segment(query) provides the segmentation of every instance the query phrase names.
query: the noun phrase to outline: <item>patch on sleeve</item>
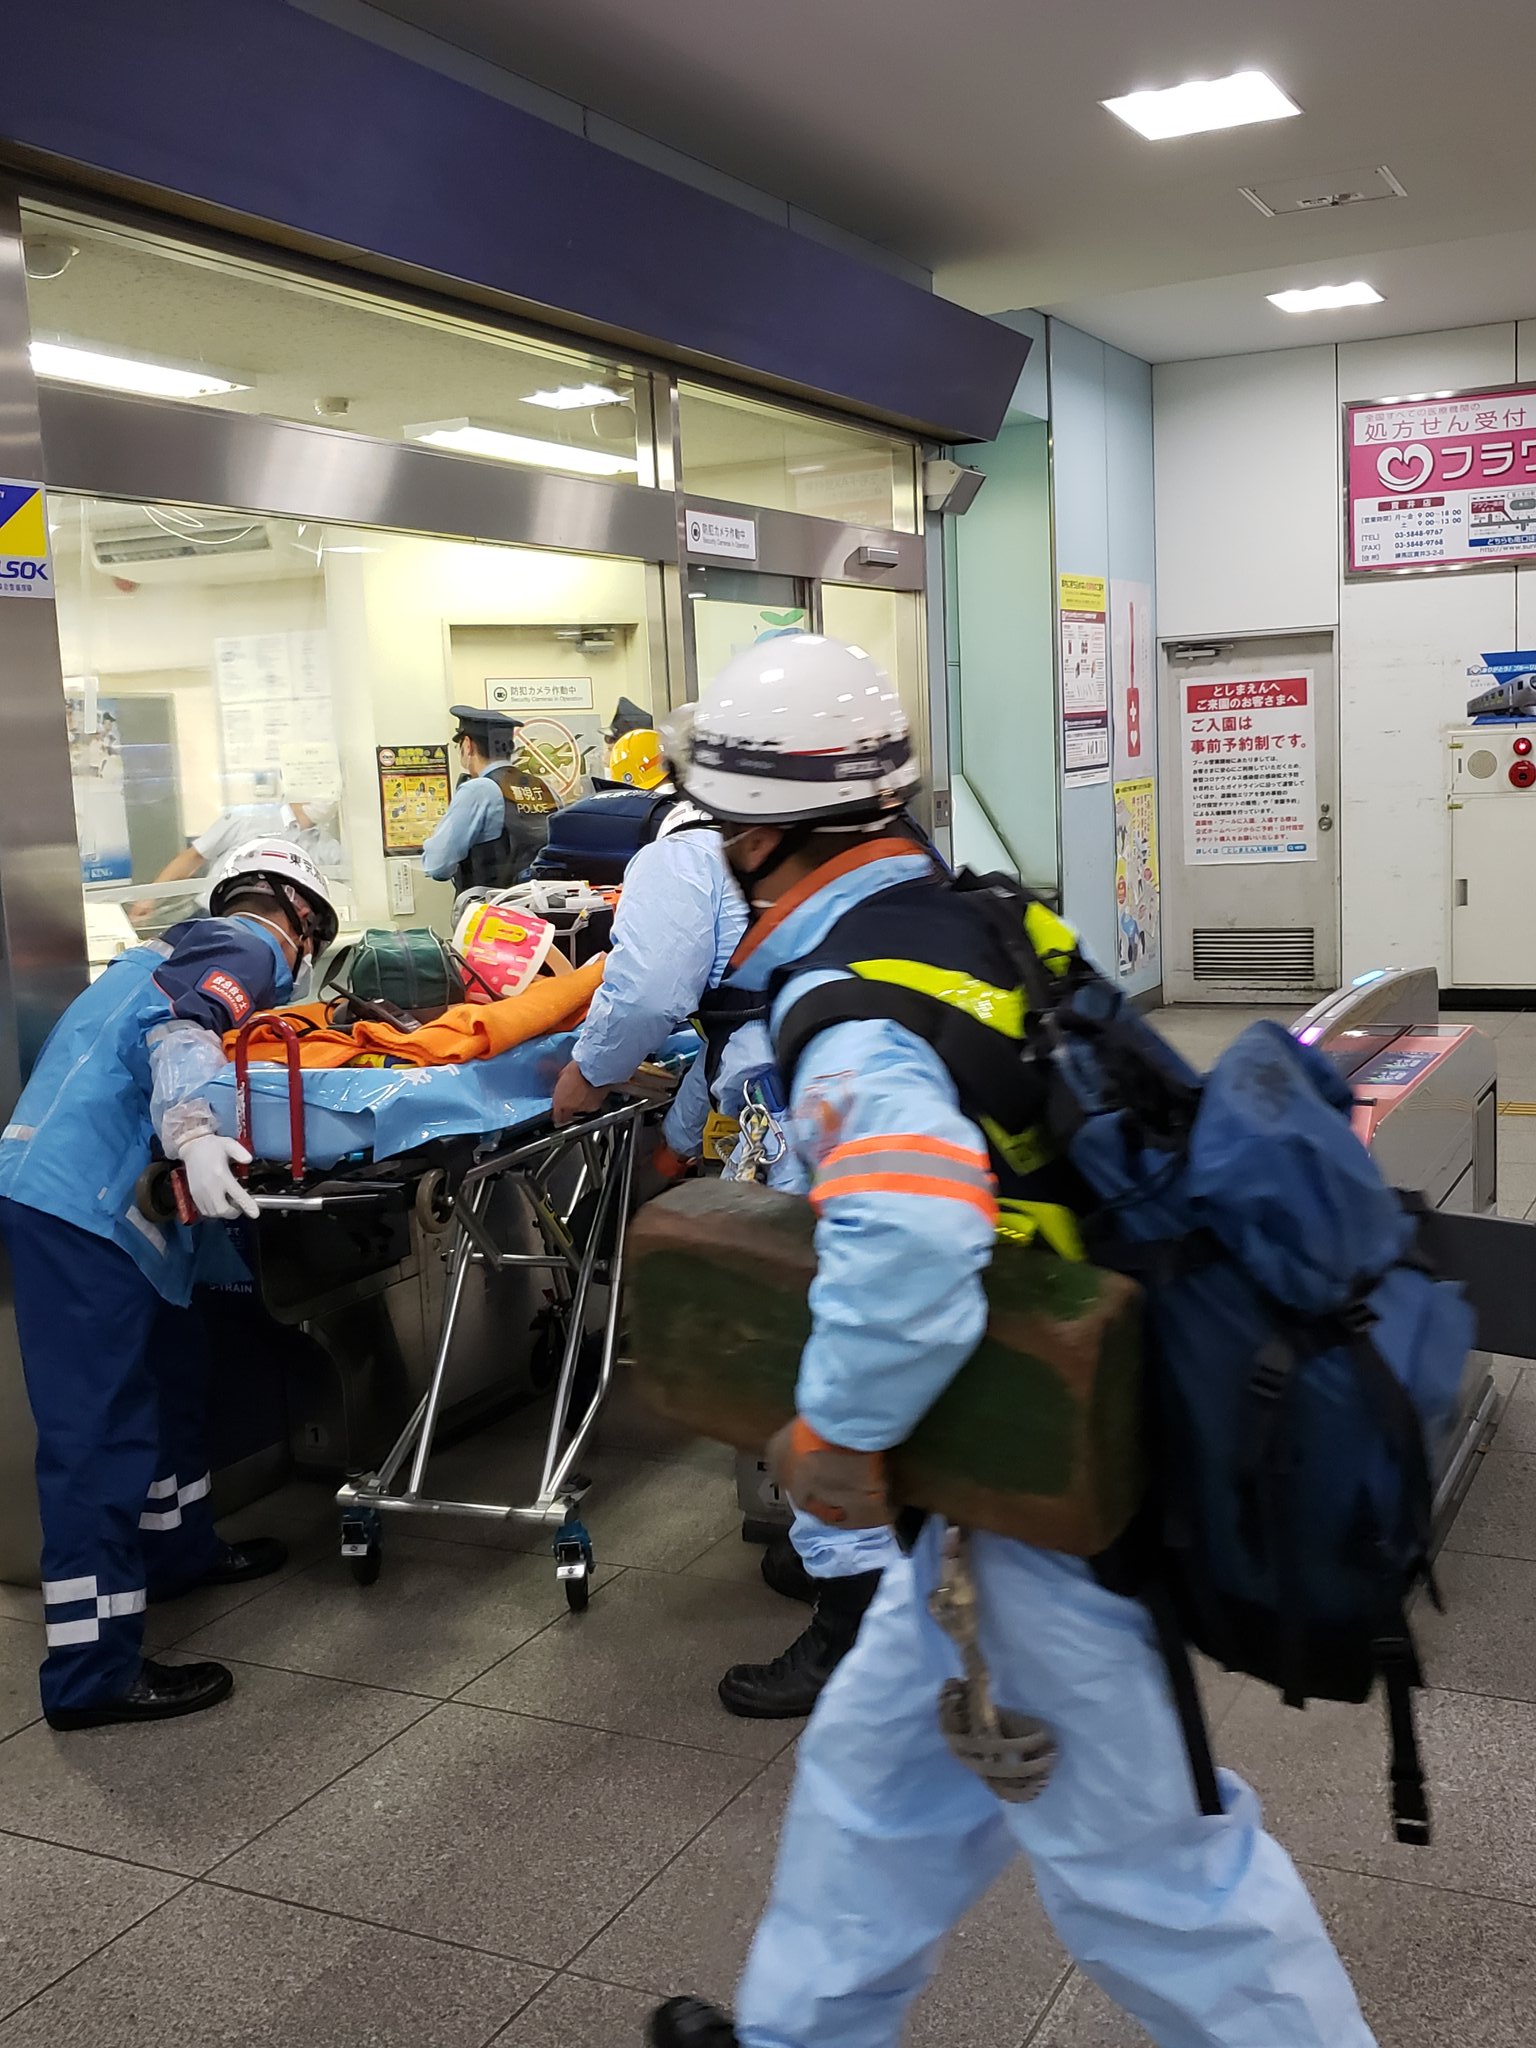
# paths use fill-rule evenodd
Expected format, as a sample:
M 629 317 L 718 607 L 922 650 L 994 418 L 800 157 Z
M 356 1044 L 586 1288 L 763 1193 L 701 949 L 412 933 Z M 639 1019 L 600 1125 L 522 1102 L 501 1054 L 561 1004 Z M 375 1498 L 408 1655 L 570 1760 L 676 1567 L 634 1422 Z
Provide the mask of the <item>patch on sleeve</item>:
M 839 1140 L 851 1106 L 851 1088 L 854 1076 L 851 1070 L 813 1080 L 800 1094 L 794 1109 L 792 1123 L 795 1148 L 802 1158 L 814 1166 L 819 1166 Z
M 219 1001 L 228 1012 L 233 1025 L 239 1025 L 250 1012 L 253 1006 L 252 999 L 238 979 L 226 970 L 215 968 L 205 973 L 197 985 L 199 991 Z

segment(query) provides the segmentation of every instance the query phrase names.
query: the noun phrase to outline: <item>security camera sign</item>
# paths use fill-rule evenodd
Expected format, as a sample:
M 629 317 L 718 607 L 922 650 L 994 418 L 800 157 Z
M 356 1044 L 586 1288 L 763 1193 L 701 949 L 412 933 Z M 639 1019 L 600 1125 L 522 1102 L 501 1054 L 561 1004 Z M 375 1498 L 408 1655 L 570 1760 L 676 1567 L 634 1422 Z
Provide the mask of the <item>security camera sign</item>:
M 0 479 L 0 597 L 51 599 L 53 594 L 44 493 L 40 483 Z
M 754 520 L 687 508 L 685 512 L 685 536 L 688 554 L 754 561 L 757 557 L 756 524 Z
M 1536 386 L 1519 385 L 1449 396 L 1353 405 L 1346 409 L 1347 567 L 1350 574 L 1462 568 L 1536 558 Z

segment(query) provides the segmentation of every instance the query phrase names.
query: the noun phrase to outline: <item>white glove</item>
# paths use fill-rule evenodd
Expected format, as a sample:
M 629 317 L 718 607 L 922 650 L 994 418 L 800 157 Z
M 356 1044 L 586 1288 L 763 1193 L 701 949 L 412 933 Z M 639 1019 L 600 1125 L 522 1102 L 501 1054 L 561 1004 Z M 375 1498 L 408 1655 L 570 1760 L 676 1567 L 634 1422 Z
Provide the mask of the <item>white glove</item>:
M 259 1207 L 233 1171 L 236 1165 L 249 1165 L 252 1154 L 236 1140 L 214 1133 L 206 1133 L 183 1141 L 180 1157 L 192 1203 L 204 1218 L 228 1220 L 241 1213 L 252 1218 L 259 1216 Z

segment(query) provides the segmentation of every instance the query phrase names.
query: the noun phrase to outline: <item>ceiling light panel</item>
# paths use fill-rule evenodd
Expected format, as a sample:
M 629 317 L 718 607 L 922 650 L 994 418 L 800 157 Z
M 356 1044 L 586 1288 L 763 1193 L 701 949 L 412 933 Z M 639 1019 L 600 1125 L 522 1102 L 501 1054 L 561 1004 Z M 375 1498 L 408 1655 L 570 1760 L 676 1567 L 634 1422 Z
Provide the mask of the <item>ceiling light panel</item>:
M 403 429 L 406 440 L 456 453 L 485 457 L 523 465 L 558 469 L 584 475 L 610 477 L 637 473 L 638 463 L 634 457 L 529 437 L 467 419 L 459 419 L 409 425 Z
M 1215 80 L 1191 81 L 1172 88 L 1136 92 L 1101 102 L 1105 107 L 1149 140 L 1161 140 L 1297 116 L 1303 111 L 1264 73 L 1250 70 Z
M 1297 314 L 1383 303 L 1383 295 L 1365 281 L 1358 280 L 1343 285 L 1324 285 L 1308 289 L 1293 289 L 1267 295 L 1269 302 L 1286 313 Z
M 564 386 L 551 390 L 541 390 L 525 396 L 525 403 L 553 410 L 589 409 L 629 403 L 629 395 L 604 385 L 586 383 L 579 386 Z
M 36 376 L 114 391 L 176 399 L 195 399 L 247 390 L 250 386 L 207 370 L 131 358 L 78 345 L 36 340 L 30 343 L 31 364 Z

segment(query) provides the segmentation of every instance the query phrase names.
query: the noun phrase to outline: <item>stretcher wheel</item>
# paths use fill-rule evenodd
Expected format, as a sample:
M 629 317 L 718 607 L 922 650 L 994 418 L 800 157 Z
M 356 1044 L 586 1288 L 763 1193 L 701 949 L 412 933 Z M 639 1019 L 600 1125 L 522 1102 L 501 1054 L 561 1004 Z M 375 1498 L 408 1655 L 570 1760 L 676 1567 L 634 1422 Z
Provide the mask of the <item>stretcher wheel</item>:
M 159 1225 L 174 1221 L 177 1213 L 172 1180 L 172 1167 L 169 1161 L 155 1160 L 145 1167 L 136 1180 L 134 1192 L 135 1205 L 139 1213 Z
M 378 1580 L 382 1566 L 382 1554 L 380 1545 L 375 1541 L 369 1544 L 363 1554 L 349 1557 L 348 1562 L 352 1577 L 359 1586 L 369 1586 Z
M 590 1575 L 584 1575 L 576 1578 L 569 1578 L 563 1581 L 568 1607 L 572 1612 L 584 1612 L 588 1608 L 590 1597 Z
M 434 1168 L 423 1176 L 417 1185 L 414 1201 L 416 1222 L 424 1234 L 435 1236 L 445 1233 L 453 1220 L 454 1199 L 447 1191 L 447 1177 L 442 1168 Z
M 573 1515 L 557 1531 L 553 1547 L 558 1577 L 563 1585 L 569 1609 L 573 1612 L 584 1612 L 589 1604 L 594 1557 L 590 1536 L 581 1521 Z

